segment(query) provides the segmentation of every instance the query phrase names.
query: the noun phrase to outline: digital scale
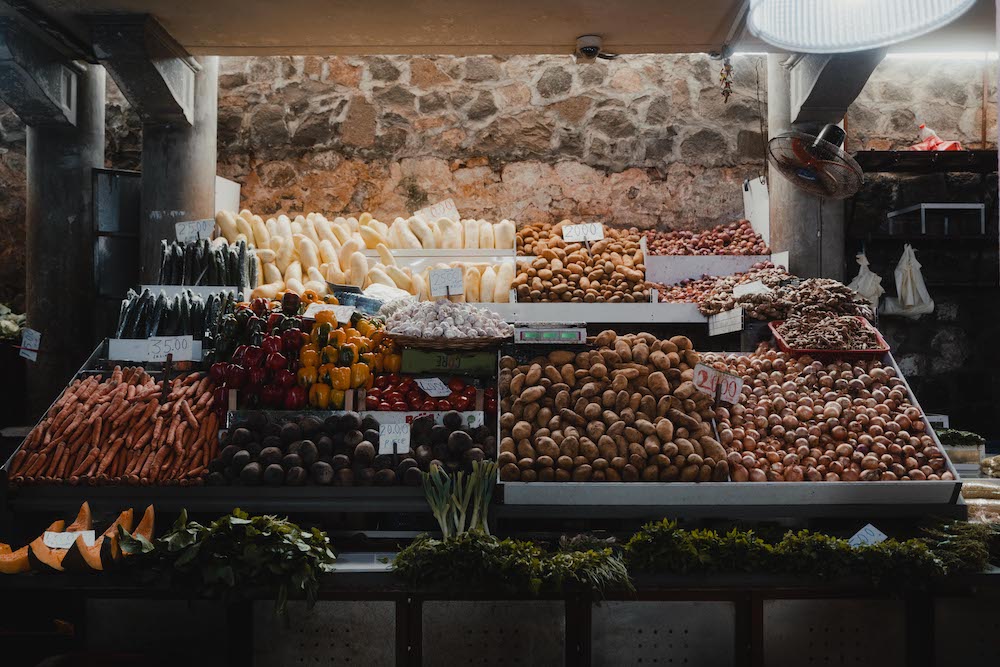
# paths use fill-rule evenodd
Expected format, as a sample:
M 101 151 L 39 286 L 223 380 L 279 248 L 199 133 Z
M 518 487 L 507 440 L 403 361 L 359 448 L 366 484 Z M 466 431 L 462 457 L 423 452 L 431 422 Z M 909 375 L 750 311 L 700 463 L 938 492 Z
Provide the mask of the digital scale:
M 520 344 L 585 344 L 587 339 L 587 329 L 582 323 L 540 323 L 529 325 L 515 325 L 514 342 Z

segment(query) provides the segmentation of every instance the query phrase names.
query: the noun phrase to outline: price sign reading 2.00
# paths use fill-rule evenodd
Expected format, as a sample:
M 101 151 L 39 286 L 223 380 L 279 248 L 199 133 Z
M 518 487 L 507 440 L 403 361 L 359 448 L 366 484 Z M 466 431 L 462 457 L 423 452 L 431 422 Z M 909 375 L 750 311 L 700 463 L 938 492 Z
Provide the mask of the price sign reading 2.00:
M 165 362 L 168 355 L 172 355 L 173 361 L 192 361 L 193 347 L 193 336 L 186 336 L 154 337 L 147 339 L 147 361 L 154 362 Z
M 733 404 L 737 403 L 743 387 L 743 380 L 738 376 L 722 372 L 703 364 L 697 364 L 694 370 L 695 377 L 694 382 L 699 391 L 710 394 L 714 399 L 718 391 L 719 399 L 723 402 Z
M 592 242 L 604 239 L 604 232 L 602 223 L 583 223 L 585 224 L 569 225 L 563 227 L 562 231 L 563 239 L 567 242 Z

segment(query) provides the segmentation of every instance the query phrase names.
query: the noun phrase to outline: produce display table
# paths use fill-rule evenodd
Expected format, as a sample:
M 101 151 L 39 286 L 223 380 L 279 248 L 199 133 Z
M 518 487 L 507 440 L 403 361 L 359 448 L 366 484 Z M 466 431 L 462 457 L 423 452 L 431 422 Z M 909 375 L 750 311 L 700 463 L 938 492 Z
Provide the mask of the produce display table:
M 291 602 L 289 627 L 271 615 L 271 595 L 262 590 L 255 602 L 207 603 L 225 634 L 202 640 L 229 646 L 223 651 L 232 665 L 289 664 L 318 656 L 370 665 L 422 665 L 455 664 L 502 649 L 511 663 L 576 665 L 634 664 L 644 656 L 672 657 L 678 662 L 698 651 L 726 665 L 784 665 L 807 659 L 849 660 L 852 665 L 912 665 L 955 664 L 999 650 L 997 634 L 979 636 L 993 621 L 983 610 L 1000 602 L 1000 569 L 986 573 L 937 579 L 903 591 L 888 582 L 880 586 L 852 578 L 830 581 L 769 575 L 636 576 L 636 593 L 610 593 L 600 602 L 572 590 L 529 598 L 500 594 L 412 590 L 386 572 L 336 572 L 322 578 L 319 603 L 308 615 L 300 603 Z M 113 610 L 117 600 L 127 610 L 135 598 L 152 607 L 197 598 L 194 590 L 137 582 L 124 575 L 94 577 L 69 575 L 0 577 L 0 589 L 14 611 L 19 600 L 41 595 L 99 602 L 90 609 Z M 877 614 L 880 631 L 865 634 Z M 128 624 L 119 630 L 127 647 Z M 164 642 L 174 641 L 173 635 L 163 631 Z

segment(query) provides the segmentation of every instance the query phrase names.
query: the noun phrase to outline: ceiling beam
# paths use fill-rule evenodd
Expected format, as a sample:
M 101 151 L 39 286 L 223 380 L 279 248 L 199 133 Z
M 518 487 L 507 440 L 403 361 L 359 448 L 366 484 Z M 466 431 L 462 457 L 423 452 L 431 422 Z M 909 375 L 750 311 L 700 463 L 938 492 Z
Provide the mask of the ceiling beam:
M 115 80 L 125 97 L 136 108 L 143 122 L 161 124 L 179 123 L 190 126 L 193 122 L 193 102 L 195 74 L 201 68 L 185 49 L 175 41 L 155 19 L 148 15 L 125 14 L 121 15 L 101 15 L 90 17 L 91 35 L 96 56 Z
M 46 125 L 75 126 L 77 119 L 77 86 L 80 67 L 25 30 L 16 19 L 0 16 L 0 98 L 10 107 L 24 123 L 31 126 Z

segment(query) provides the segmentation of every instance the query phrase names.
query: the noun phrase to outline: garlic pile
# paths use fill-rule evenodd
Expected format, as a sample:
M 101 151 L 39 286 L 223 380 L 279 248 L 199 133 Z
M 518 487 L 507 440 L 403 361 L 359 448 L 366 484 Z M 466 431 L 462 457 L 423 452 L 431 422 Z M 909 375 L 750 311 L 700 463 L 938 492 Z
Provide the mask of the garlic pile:
M 513 335 L 514 328 L 494 312 L 463 303 L 457 303 L 445 300 L 426 302 L 417 302 L 410 299 L 399 299 L 384 305 L 378 314 L 385 319 L 387 333 L 392 334 L 412 336 L 424 338 L 488 338 L 509 336 Z

